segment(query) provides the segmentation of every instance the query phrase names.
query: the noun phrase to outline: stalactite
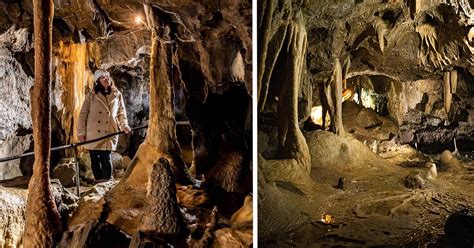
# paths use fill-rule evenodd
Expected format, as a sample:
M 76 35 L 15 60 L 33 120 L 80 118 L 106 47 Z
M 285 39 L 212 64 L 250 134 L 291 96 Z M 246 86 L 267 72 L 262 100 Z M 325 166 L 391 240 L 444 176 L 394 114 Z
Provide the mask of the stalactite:
M 231 66 L 231 80 L 234 82 L 241 81 L 239 82 L 244 82 L 245 76 L 245 67 L 241 53 L 238 51 Z
M 453 63 L 460 58 L 461 51 L 460 50 L 460 45 L 458 41 L 459 40 L 455 40 L 440 42 L 447 39 L 442 33 L 438 33 L 437 28 L 428 23 L 424 23 L 417 26 L 415 30 L 420 36 L 421 41 L 420 46 L 418 53 L 418 60 L 421 65 L 427 66 L 429 62 L 437 68 L 442 68 L 449 65 Z M 469 47 L 468 43 L 467 45 L 468 49 Z
M 334 119 L 334 104 L 333 100 L 331 96 L 331 84 L 332 80 L 331 79 L 326 82 L 323 85 L 324 98 L 322 102 L 323 109 L 322 118 L 322 126 L 324 131 L 325 129 L 327 112 L 329 112 L 329 114 L 330 120 Z
M 65 105 L 60 111 L 62 129 L 65 130 L 66 136 L 65 142 L 70 143 L 77 142 L 77 120 L 83 102 L 85 97 L 85 93 L 84 89 L 88 87 L 91 88 L 92 80 L 92 74 L 88 68 L 89 60 L 89 51 L 90 44 L 86 43 L 79 44 L 67 43 L 61 41 L 59 44 L 59 53 L 56 78 L 57 77 L 62 92 L 61 97 L 61 104 Z M 73 151 L 66 150 L 67 153 Z
M 444 98 L 444 106 L 447 114 L 448 112 L 448 115 L 450 110 L 452 98 L 451 88 L 450 77 L 450 72 L 445 70 L 443 80 Z
M 388 29 L 388 25 L 387 24 L 384 20 L 380 19 L 376 19 L 374 23 L 374 27 L 377 32 L 377 34 L 379 45 L 381 52 L 384 52 L 385 48 L 385 33 L 386 33 Z
M 145 185 L 146 180 L 142 174 L 145 168 L 138 168 L 143 166 L 148 167 L 152 165 L 158 157 L 162 156 L 169 159 L 178 183 L 186 184 L 190 183 L 190 177 L 187 172 L 184 162 L 181 156 L 181 149 L 177 141 L 175 129 L 176 123 L 174 115 L 173 98 L 173 82 L 171 82 L 170 73 L 172 58 L 170 52 L 171 41 L 169 35 L 169 28 L 164 27 L 160 30 L 160 34 L 157 30 L 152 31 L 152 42 L 150 68 L 150 114 L 148 131 L 144 142 L 139 148 L 124 177 L 128 180 L 139 181 Z M 136 166 L 138 161 L 140 166 Z M 144 171 L 149 172 L 149 168 Z M 156 25 L 155 29 L 159 29 Z M 155 153 L 154 157 L 151 153 Z
M 278 148 L 279 152 L 283 158 L 294 158 L 306 173 L 310 171 L 310 161 L 309 150 L 306 141 L 299 128 L 298 123 L 298 93 L 304 69 L 303 67 L 307 46 L 307 34 L 304 25 L 302 25 L 301 20 L 290 21 L 289 27 L 289 31 L 285 40 L 288 49 L 287 62 L 288 70 L 285 74 L 284 84 L 282 86 L 279 97 L 277 118 L 278 120 Z
M 272 74 L 279 55 L 283 47 L 285 37 L 288 29 L 288 25 L 283 25 L 279 30 L 275 36 L 273 37 L 272 42 L 267 46 L 270 46 L 266 55 L 266 64 L 265 69 L 262 73 L 262 79 L 261 95 L 259 95 L 258 107 L 259 111 L 263 111 L 266 103 L 268 94 L 270 79 Z
M 451 91 L 449 91 L 453 94 L 457 93 L 456 92 L 458 81 L 458 75 L 457 70 L 451 70 L 450 73 L 450 81 Z
M 268 81 L 264 82 L 263 79 L 264 71 L 266 70 L 265 66 L 267 59 L 267 54 L 269 43 L 271 37 L 270 35 L 270 31 L 275 3 L 275 0 L 266 1 L 267 4 L 264 10 L 263 21 L 260 27 L 261 32 L 258 32 L 263 35 L 258 39 L 259 44 L 258 49 L 260 51 L 258 54 L 258 68 L 257 79 L 258 93 L 257 91 L 258 102 L 260 102 L 262 97 L 262 87 L 268 87 Z
M 474 37 L 474 27 L 471 27 L 468 33 L 467 38 L 468 42 L 471 43 L 473 41 Z
M 23 247 L 53 247 L 60 238 L 61 232 L 61 226 L 60 217 L 51 192 L 49 172 L 51 136 L 51 81 L 52 35 L 52 20 L 54 11 L 53 7 L 54 5 L 52 0 L 33 0 L 34 21 L 35 83 L 31 98 L 35 160 L 33 168 L 33 173 L 28 186 L 28 197 L 26 211 L 26 224 L 23 239 Z

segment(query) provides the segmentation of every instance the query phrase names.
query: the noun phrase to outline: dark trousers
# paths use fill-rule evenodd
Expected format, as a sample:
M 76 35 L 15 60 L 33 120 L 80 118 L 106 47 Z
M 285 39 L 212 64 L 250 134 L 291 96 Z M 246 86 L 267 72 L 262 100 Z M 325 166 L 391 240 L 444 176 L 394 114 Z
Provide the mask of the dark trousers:
M 90 153 L 91 161 L 91 165 L 94 176 L 96 180 L 105 179 L 109 180 L 110 178 L 111 180 L 112 172 L 111 155 L 111 151 L 95 150 L 90 150 L 89 153 Z

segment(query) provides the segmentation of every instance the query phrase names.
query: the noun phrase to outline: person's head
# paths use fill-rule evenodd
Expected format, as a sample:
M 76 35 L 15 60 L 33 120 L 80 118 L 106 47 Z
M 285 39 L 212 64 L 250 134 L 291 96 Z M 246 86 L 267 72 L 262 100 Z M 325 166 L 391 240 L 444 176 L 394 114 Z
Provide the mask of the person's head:
M 109 73 L 107 71 L 100 69 L 99 69 L 94 72 L 94 87 L 96 91 L 101 91 L 101 89 L 105 90 L 104 94 L 105 93 L 107 93 L 111 91 L 109 89 L 113 86 L 113 82 L 111 78 Z

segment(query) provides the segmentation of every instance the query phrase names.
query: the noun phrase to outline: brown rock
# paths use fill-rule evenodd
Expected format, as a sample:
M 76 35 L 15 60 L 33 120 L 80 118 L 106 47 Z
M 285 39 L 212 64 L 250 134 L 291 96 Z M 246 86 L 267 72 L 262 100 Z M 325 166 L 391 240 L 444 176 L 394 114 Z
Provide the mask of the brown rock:
M 60 161 L 55 167 L 52 174 L 52 178 L 56 178 L 60 181 L 63 186 L 67 187 L 71 187 L 75 185 L 75 179 L 76 171 L 74 158 L 64 158 L 60 160 Z
M 22 243 L 22 236 L 24 231 L 25 223 L 25 216 L 26 200 L 27 190 L 18 190 L 9 188 L 5 188 L 0 185 L 0 247 L 20 247 Z
M 187 229 L 178 206 L 176 195 L 176 189 L 174 177 L 169 162 L 164 158 L 160 158 L 159 163 L 153 165 L 153 169 L 149 178 L 147 194 L 147 203 L 145 207 L 143 216 L 139 226 L 139 231 L 151 238 L 162 240 L 175 240 L 187 232 Z
M 444 150 L 446 151 L 443 151 L 440 157 L 441 164 L 446 167 L 447 167 L 448 170 L 458 170 L 463 168 L 462 163 L 462 162 L 455 157 L 449 150 Z
M 244 202 L 243 206 L 236 212 L 232 215 L 231 220 L 231 227 L 235 229 L 237 229 L 245 227 L 250 227 L 251 229 L 253 222 L 253 211 L 252 201 L 253 197 L 251 195 L 247 195 Z

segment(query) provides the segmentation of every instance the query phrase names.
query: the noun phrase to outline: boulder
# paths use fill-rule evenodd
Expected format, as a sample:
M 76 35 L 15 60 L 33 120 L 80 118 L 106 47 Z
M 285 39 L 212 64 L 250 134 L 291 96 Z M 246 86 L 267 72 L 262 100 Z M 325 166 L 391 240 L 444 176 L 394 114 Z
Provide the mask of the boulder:
M 247 195 L 244 202 L 243 206 L 236 212 L 232 215 L 230 222 L 232 228 L 237 229 L 247 228 L 252 229 L 253 221 L 253 212 L 252 201 L 253 197 L 251 195 Z
M 55 201 L 57 207 L 61 217 L 61 221 L 66 228 L 67 223 L 72 215 L 73 211 L 78 207 L 77 202 L 79 201 L 79 197 L 74 194 L 63 186 L 59 179 L 51 179 L 51 188 Z
M 356 117 L 356 120 L 358 124 L 364 128 L 373 128 L 379 126 L 383 124 L 383 122 L 376 112 L 374 110 L 366 108 L 362 108 L 358 113 Z
M 75 160 L 72 156 L 72 158 L 65 158 L 61 159 L 59 163 L 54 167 L 52 174 L 52 178 L 58 179 L 61 183 L 63 185 L 66 187 L 73 187 L 75 184 L 76 168 L 75 164 Z
M 449 150 L 444 150 L 440 156 L 440 161 L 442 165 L 446 167 L 446 170 L 458 170 L 463 168 L 462 163 L 462 162 L 453 155 Z
M 411 171 L 405 178 L 404 183 L 407 188 L 416 189 L 422 189 L 427 187 L 429 183 L 429 182 L 426 178 L 425 173 L 424 173 L 420 171 Z

